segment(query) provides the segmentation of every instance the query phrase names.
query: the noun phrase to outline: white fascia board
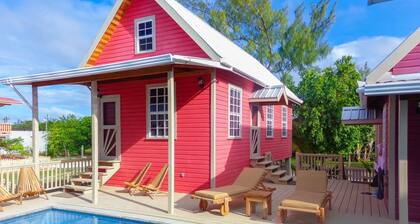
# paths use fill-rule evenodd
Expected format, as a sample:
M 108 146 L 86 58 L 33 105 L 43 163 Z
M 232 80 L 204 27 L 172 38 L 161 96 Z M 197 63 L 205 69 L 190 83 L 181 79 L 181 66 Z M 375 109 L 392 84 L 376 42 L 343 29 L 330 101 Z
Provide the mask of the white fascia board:
M 94 41 L 93 41 L 91 46 L 88 52 L 83 58 L 83 59 L 80 64 L 79 67 L 85 67 L 85 66 L 102 38 L 106 31 L 110 25 L 116 14 L 121 6 L 123 2 L 123 0 L 116 0 L 116 1 L 113 7 L 106 20 L 103 24 Z

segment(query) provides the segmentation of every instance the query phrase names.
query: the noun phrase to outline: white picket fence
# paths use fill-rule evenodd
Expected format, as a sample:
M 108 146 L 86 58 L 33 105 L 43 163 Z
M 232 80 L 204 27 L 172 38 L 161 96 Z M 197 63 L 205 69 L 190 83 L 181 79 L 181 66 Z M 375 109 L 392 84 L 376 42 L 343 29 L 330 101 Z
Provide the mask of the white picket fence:
M 62 188 L 65 185 L 70 184 L 70 178 L 84 172 L 88 171 L 91 167 L 91 158 L 79 158 L 77 159 L 72 159 L 56 161 L 46 162 L 40 163 L 39 178 L 42 185 L 46 190 L 50 190 Z M 34 167 L 34 164 L 20 164 L 22 165 L 6 166 L 8 167 L 2 166 L 0 168 L 0 185 L 5 187 L 9 191 L 13 193 L 17 193 L 17 188 L 19 176 L 19 172 L 20 168 L 29 166 Z
M 28 158 L 20 159 L 12 159 L 4 158 L 0 159 L 0 167 L 18 166 L 21 165 L 31 165 L 33 162 L 32 156 Z M 51 162 L 51 158 L 49 157 L 45 157 L 41 156 L 40 158 L 39 156 L 40 163 L 46 163 Z

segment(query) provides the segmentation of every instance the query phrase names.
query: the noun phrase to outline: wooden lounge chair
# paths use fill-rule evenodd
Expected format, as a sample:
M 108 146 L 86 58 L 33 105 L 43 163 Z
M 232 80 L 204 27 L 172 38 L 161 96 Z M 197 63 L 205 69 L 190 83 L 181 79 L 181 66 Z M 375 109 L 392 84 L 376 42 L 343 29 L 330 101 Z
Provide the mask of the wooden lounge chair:
M 2 186 L 0 186 L 0 203 L 2 203 L 10 201 L 15 200 L 19 205 L 22 204 L 22 195 L 20 193 L 14 194 L 13 194 L 8 191 Z M 0 205 L 0 211 L 4 211 L 2 207 Z
M 18 192 L 22 194 L 22 197 L 28 197 L 39 196 L 43 193 L 45 195 L 46 199 L 49 199 L 45 190 L 41 185 L 41 184 L 32 167 L 24 167 L 20 169 L 19 175 L 18 188 Z
M 241 197 L 247 192 L 253 190 L 267 190 L 269 191 L 273 189 L 269 189 L 262 184 L 266 174 L 265 170 L 261 168 L 253 168 L 245 167 L 242 171 L 233 184 L 216 188 L 197 191 L 191 197 L 195 199 L 200 199 L 199 207 L 201 211 L 206 211 L 208 206 L 209 201 L 215 204 L 220 205 L 220 211 L 221 215 L 225 216 L 229 214 L 229 202 L 233 200 L 233 198 Z
M 167 194 L 167 192 L 164 192 L 160 190 L 161 186 L 163 183 L 168 171 L 168 166 L 169 165 L 165 164 L 160 171 L 150 183 L 146 185 L 141 185 L 135 189 L 147 195 L 153 199 L 153 196 Z
M 124 182 L 125 186 L 125 187 L 130 195 L 132 195 L 132 190 L 135 189 L 140 186 L 151 165 L 151 163 L 147 163 L 143 169 L 140 172 L 134 180 L 130 182 Z
M 316 215 L 318 219 L 321 224 L 325 222 L 325 206 L 329 203 L 329 208 L 331 211 L 331 205 L 332 193 L 327 190 L 328 183 L 328 179 L 326 171 L 297 171 L 297 179 L 295 192 L 282 201 L 279 207 L 278 206 L 281 221 L 283 224 L 286 220 L 287 216 L 287 210 L 294 211 L 312 213 Z

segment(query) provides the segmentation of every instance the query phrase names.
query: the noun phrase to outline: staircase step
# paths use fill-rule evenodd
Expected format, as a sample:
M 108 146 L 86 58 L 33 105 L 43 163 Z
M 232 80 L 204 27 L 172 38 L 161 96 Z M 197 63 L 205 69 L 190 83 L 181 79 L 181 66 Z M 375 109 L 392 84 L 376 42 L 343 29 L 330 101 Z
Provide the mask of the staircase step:
M 279 179 L 281 181 L 279 182 L 286 183 L 287 183 L 293 180 L 293 177 L 289 175 L 285 175 Z
M 65 185 L 64 188 L 66 190 L 72 190 L 78 192 L 84 192 L 92 190 L 92 187 L 90 186 L 86 186 L 70 185 Z
M 112 166 L 98 166 L 98 169 L 105 169 L 106 170 L 115 168 Z
M 92 172 L 83 172 L 85 173 L 81 173 L 80 175 L 87 176 L 92 176 Z M 102 172 L 98 172 L 99 177 L 100 176 L 103 176 L 108 175 L 106 173 Z
M 258 156 L 260 157 L 251 158 L 251 160 L 261 160 L 266 158 L 263 156 Z
M 277 169 L 281 167 L 277 165 L 272 165 L 264 168 L 267 170 L 272 171 Z
M 91 183 L 92 181 L 92 179 L 88 178 L 90 179 L 86 178 L 74 178 L 70 179 L 71 181 L 71 182 L 86 183 Z
M 270 174 L 273 176 L 277 176 L 282 177 L 288 172 L 284 170 L 278 170 Z
M 258 162 L 258 163 L 256 164 L 265 166 L 273 163 L 272 162 L 272 161 L 265 160 L 265 161 Z

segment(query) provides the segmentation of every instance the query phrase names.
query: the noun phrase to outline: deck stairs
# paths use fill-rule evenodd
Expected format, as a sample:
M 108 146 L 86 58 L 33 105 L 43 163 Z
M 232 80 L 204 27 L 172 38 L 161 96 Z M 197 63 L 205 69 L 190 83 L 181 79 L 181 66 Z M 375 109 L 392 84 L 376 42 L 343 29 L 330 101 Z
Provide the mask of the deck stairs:
M 87 193 L 91 192 L 92 188 L 91 186 L 92 178 L 92 171 L 91 169 L 87 172 L 81 173 L 77 176 L 70 179 L 71 183 L 72 184 L 64 186 L 64 191 L 72 191 L 76 192 Z M 119 170 L 120 166 L 120 162 L 118 161 L 99 161 L 98 165 L 98 178 L 100 186 L 104 184 Z
M 262 156 L 251 159 L 251 167 L 255 167 L 264 168 L 267 172 L 266 180 L 270 181 L 277 184 L 288 184 L 292 182 L 294 178 L 290 175 L 288 175 L 287 170 L 282 167 L 279 163 L 275 162 L 272 161 L 271 156 L 267 155 L 268 156 Z

